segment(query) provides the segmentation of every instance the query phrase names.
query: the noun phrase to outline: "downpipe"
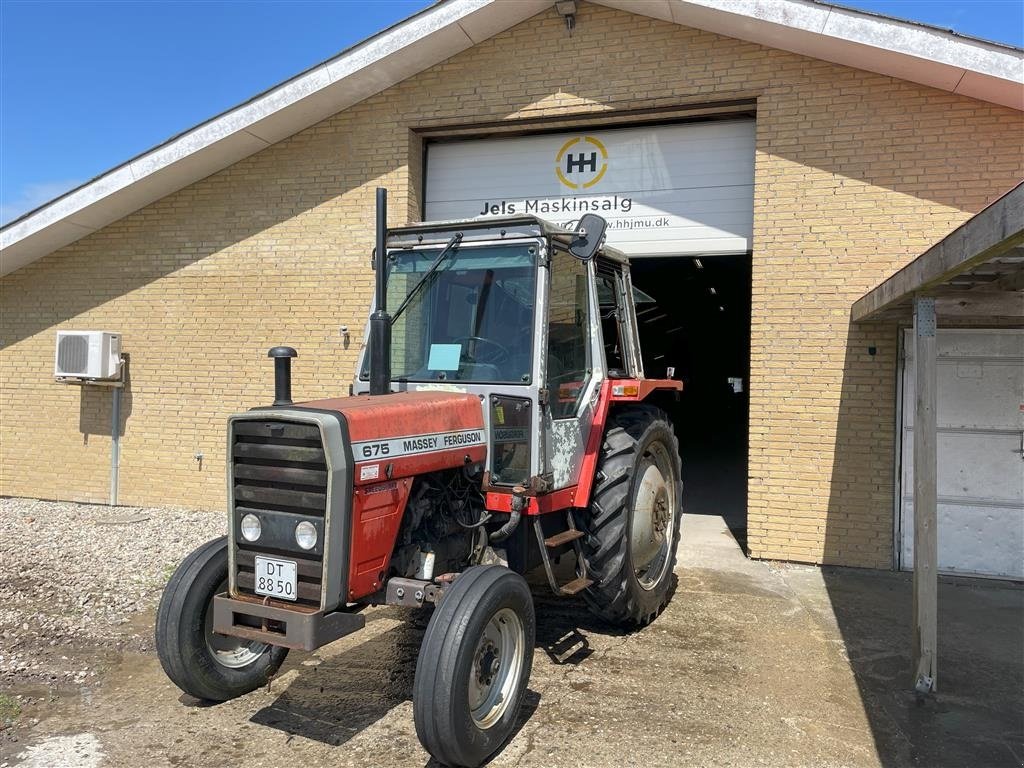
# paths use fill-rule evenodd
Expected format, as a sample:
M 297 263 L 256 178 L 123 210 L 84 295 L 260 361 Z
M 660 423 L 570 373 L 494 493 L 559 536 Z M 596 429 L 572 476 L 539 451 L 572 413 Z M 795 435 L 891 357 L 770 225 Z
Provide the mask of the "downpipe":
M 111 451 L 110 482 L 109 489 L 109 505 L 114 507 L 118 505 L 119 483 L 120 446 L 120 432 L 122 389 L 119 385 L 112 388 Z

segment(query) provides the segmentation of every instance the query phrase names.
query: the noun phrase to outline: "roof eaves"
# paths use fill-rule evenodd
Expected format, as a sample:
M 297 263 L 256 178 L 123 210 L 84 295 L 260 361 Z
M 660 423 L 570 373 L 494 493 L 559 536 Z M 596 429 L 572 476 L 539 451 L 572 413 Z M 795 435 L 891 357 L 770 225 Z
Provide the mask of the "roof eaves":
M 1003 49 L 1011 52 L 1024 53 L 1024 47 L 1020 47 L 1010 44 L 959 32 L 951 28 L 943 27 L 933 24 L 858 8 L 841 3 L 829 3 L 822 0 L 807 0 L 813 4 L 855 13 L 867 17 L 872 17 L 889 22 L 894 22 L 940 33 L 972 42 Z

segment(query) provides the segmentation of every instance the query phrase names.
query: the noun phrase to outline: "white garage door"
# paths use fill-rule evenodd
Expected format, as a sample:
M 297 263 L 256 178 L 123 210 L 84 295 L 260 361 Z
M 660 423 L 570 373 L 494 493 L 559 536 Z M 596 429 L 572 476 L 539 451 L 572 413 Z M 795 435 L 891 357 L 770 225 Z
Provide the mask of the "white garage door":
M 425 191 L 425 219 L 436 221 L 490 215 L 532 214 L 567 227 L 585 213 L 596 212 L 609 222 L 608 242 L 634 256 L 701 254 L 743 254 L 751 249 L 754 167 L 755 123 L 749 119 L 440 143 L 428 146 Z
M 1024 425 L 1024 330 L 941 330 L 937 333 L 938 513 L 938 558 L 940 571 L 1024 579 Z M 913 565 L 913 421 L 915 413 L 913 331 L 907 331 L 904 340 L 907 356 L 903 380 L 901 502 L 901 567 L 909 571 Z

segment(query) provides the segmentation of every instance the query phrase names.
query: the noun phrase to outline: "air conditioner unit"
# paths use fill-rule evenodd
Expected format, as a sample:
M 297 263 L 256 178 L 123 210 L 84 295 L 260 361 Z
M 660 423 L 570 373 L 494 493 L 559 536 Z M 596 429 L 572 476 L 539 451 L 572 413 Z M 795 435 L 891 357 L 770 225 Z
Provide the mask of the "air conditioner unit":
M 106 380 L 119 378 L 121 373 L 121 334 L 98 331 L 57 331 L 54 376 L 59 379 L 83 379 Z

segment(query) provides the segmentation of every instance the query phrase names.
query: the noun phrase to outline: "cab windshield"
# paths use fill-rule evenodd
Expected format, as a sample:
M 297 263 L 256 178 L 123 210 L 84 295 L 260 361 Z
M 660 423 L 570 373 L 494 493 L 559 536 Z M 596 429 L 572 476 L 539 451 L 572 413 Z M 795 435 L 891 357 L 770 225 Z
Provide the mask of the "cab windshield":
M 391 370 L 392 380 L 530 383 L 532 368 L 533 314 L 536 280 L 536 245 L 530 244 L 460 247 L 444 257 L 432 273 L 426 274 L 442 249 L 392 251 L 388 256 L 387 305 L 392 312 L 399 308 L 425 274 L 427 279 L 392 323 Z M 368 355 L 364 356 L 361 378 L 368 378 Z

